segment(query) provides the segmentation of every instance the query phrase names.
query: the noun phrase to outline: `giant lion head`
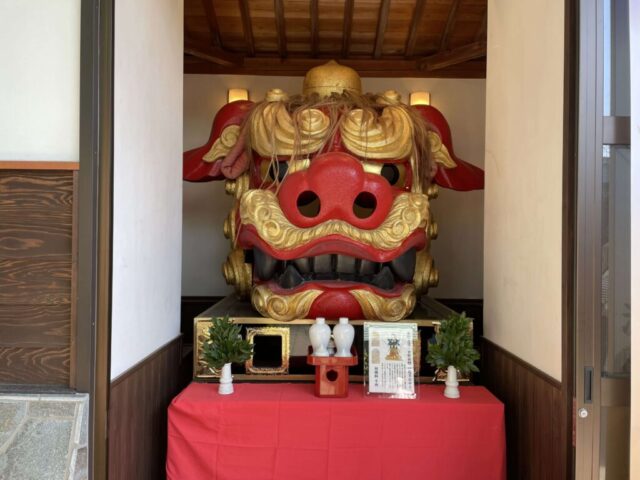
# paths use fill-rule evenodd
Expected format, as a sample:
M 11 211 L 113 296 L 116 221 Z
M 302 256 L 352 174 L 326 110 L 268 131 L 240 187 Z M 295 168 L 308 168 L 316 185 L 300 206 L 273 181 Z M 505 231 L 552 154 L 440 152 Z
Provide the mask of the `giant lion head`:
M 260 314 L 282 321 L 315 316 L 363 318 L 397 322 L 411 313 L 418 296 L 437 283 L 438 275 L 429 251 L 430 241 L 437 233 L 437 226 L 430 213 L 429 201 L 437 195 L 437 185 L 460 190 L 483 188 L 483 171 L 455 157 L 449 128 L 441 112 L 430 106 L 409 107 L 395 91 L 363 96 L 356 71 L 332 62 L 310 70 L 305 79 L 302 95 L 290 96 L 278 89 L 269 90 L 263 102 L 238 101 L 226 105 L 216 114 L 208 143 L 184 154 L 184 179 L 190 181 L 226 180 L 226 191 L 236 199 L 223 228 L 232 248 L 222 270 L 226 279 L 241 296 L 248 296 Z

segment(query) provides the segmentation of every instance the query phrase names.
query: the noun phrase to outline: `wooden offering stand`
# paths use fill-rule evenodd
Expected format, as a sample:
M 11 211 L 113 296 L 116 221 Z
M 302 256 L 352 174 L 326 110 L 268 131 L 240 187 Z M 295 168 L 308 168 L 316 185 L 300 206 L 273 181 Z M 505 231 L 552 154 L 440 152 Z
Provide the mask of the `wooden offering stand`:
M 332 356 L 322 357 L 312 355 L 312 347 L 308 347 L 307 364 L 315 366 L 315 395 L 318 397 L 324 397 L 343 398 L 348 396 L 349 384 L 349 367 L 357 365 L 358 361 L 357 353 L 354 346 L 351 350 L 352 357 L 340 357 Z

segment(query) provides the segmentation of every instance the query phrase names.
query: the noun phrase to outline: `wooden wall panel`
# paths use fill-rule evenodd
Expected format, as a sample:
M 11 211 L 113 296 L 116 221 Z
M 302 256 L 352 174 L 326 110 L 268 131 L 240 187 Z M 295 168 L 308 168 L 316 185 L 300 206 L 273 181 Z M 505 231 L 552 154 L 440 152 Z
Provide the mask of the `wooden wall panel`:
M 483 384 L 505 404 L 505 411 L 507 442 L 508 478 L 523 480 L 564 480 L 567 476 L 566 454 L 570 439 L 564 427 L 566 420 L 560 382 L 554 379 L 488 340 L 483 339 L 481 346 L 481 374 Z
M 129 479 L 161 479 L 165 477 L 165 463 L 167 443 L 167 409 L 172 399 L 187 385 L 191 378 L 190 374 L 191 356 L 183 357 L 181 335 L 111 382 L 108 420 L 109 464 L 109 478 L 114 480 Z
M 73 284 L 74 172 L 70 170 L 0 170 L 0 384 L 41 384 L 69 386 L 71 382 L 73 321 L 72 316 Z

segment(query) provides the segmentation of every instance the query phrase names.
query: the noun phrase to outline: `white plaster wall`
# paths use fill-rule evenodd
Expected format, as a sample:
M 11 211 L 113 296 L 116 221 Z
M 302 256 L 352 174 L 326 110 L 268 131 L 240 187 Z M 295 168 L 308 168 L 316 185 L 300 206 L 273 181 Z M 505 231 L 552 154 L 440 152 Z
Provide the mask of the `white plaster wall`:
M 80 0 L 1 0 L 0 5 L 0 160 L 25 160 L 78 161 L 80 38 Z
M 556 0 L 541 0 L 537 2 L 515 2 L 511 0 L 489 0 L 486 102 L 486 184 L 484 208 L 485 227 L 484 234 L 484 335 L 490 340 L 557 379 L 561 379 L 561 334 L 562 192 L 564 3 Z
M 183 5 L 182 0 L 118 0 L 115 5 L 114 86 L 114 199 L 111 378 L 115 378 L 179 334 L 181 275 L 182 177 Z
M 640 161 L 640 89 L 632 87 L 631 92 L 631 229 L 631 337 L 631 393 L 630 478 L 635 479 L 640 478 Z M 640 85 L 640 0 L 631 0 L 629 14 L 630 21 L 631 69 L 631 86 Z
M 440 274 L 440 286 L 431 291 L 431 295 L 443 298 L 482 298 L 483 200 L 483 192 L 454 192 L 441 189 L 440 197 L 433 202 L 433 209 L 439 224 L 440 237 L 433 243 L 432 248 Z M 229 250 L 229 245 L 222 232 L 222 224 L 232 204 L 232 199 L 224 193 L 224 182 L 196 183 L 185 182 L 183 212 L 183 295 L 224 295 L 232 291 L 225 283 L 221 273 L 221 266 Z M 432 93 L 432 104 L 442 111 L 451 125 L 456 155 L 482 168 L 484 153 L 485 80 L 394 78 L 363 78 L 364 91 L 379 92 L 393 88 L 400 92 L 406 101 L 411 91 L 426 90 Z M 250 92 L 250 99 L 256 101 L 263 99 L 267 90 L 277 87 L 292 93 L 299 93 L 302 88 L 302 77 L 272 77 L 216 75 L 184 75 L 184 150 L 200 146 L 207 141 L 214 115 L 226 101 L 227 89 L 232 88 L 247 88 Z

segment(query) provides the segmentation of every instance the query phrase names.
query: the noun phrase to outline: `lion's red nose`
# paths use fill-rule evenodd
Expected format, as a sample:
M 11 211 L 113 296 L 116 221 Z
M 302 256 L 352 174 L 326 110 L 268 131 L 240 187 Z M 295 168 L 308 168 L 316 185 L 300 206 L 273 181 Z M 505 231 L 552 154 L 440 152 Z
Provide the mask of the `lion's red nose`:
M 365 172 L 360 162 L 348 154 L 337 152 L 330 152 L 316 156 L 307 170 L 290 174 L 283 181 L 278 196 L 283 212 L 292 223 L 301 227 L 309 227 L 333 219 L 343 220 L 359 228 L 373 229 L 380 225 L 387 216 L 393 201 L 392 188 L 382 176 Z

